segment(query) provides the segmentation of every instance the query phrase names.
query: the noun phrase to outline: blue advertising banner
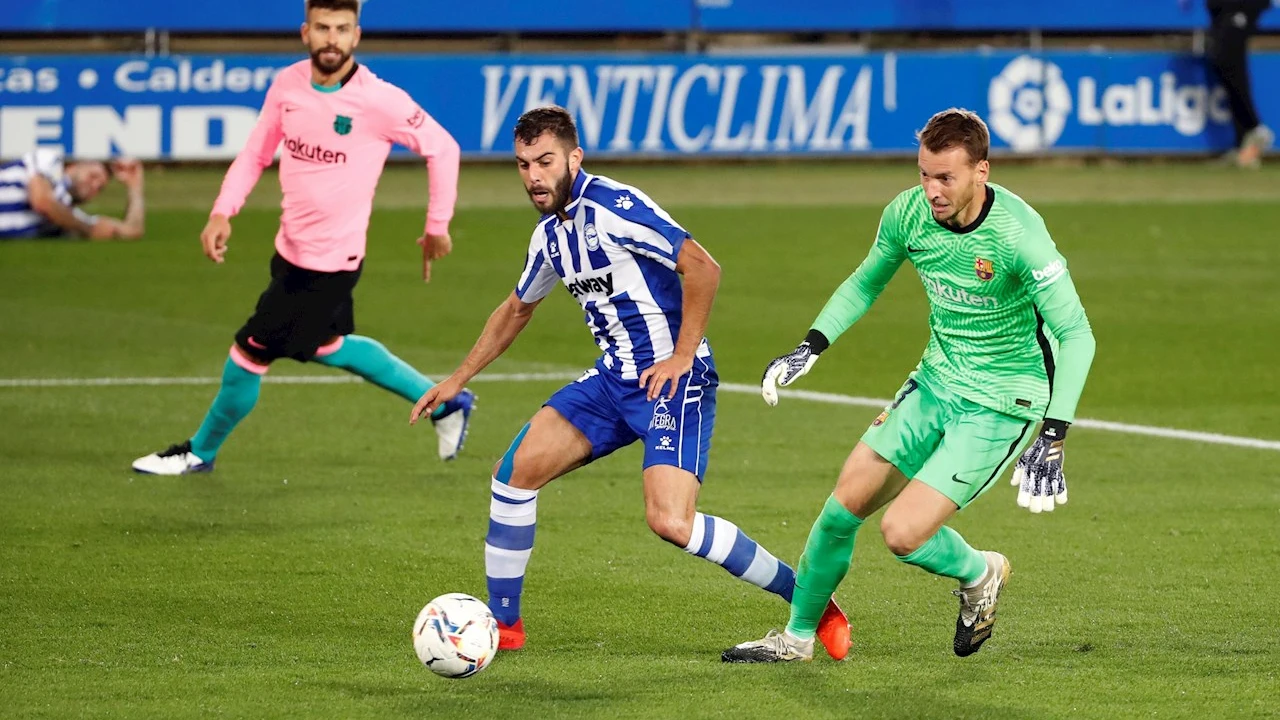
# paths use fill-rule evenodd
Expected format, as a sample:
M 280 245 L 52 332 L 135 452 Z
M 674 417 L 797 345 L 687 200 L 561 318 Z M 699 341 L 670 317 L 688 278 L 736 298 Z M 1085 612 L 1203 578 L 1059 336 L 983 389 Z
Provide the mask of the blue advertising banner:
M 693 0 L 645 0 L 641 2 L 600 3 L 587 0 L 560 0 L 552 6 L 518 4 L 505 0 L 364 0 L 360 25 L 367 32 L 400 33 L 416 32 L 555 33 L 601 31 L 684 31 L 693 26 Z M 290 33 L 296 31 L 304 18 L 304 0 L 221 0 L 216 7 L 200 3 L 165 0 L 129 0 L 127 13 L 116 3 L 99 0 L 4 0 L 4 12 L 0 14 L 0 32 L 78 32 L 139 31 L 152 28 L 177 32 L 227 32 Z
M 468 157 L 509 157 L 514 120 L 526 109 L 550 103 L 566 105 L 578 120 L 582 145 L 591 156 L 830 156 L 914 152 L 914 133 L 934 111 L 953 105 L 975 109 L 989 121 L 996 149 L 1018 152 L 1200 153 L 1227 149 L 1232 142 L 1231 118 L 1223 89 L 1210 79 L 1201 58 L 1167 53 L 993 52 L 884 52 L 853 56 L 573 55 L 366 56 L 362 60 L 377 74 L 407 90 L 457 138 Z M 296 61 L 294 56 L 230 55 L 151 58 L 131 56 L 76 56 L 0 57 L 0 158 L 14 158 L 36 145 L 59 145 L 74 156 L 93 157 L 122 153 L 148 159 L 197 160 L 231 158 L 247 138 L 271 79 L 278 70 Z M 1255 94 L 1262 118 L 1280 118 L 1280 53 L 1254 54 Z
M 944 31 L 1025 31 L 1033 28 L 1050 31 L 1132 31 L 1191 30 L 1205 27 L 1209 21 L 1204 0 L 1190 0 L 1185 11 L 1177 0 L 1073 0 L 1067 3 L 1056 0 L 915 0 L 836 2 L 825 0 L 791 0 L 782 4 L 773 0 L 698 0 L 698 20 L 702 29 L 713 32 L 744 31 L 894 31 L 917 30 Z M 1262 14 L 1260 26 L 1272 29 L 1280 28 L 1280 10 Z
M 665 31 L 796 31 L 1023 30 L 1034 28 L 1051 31 L 1096 30 L 1128 31 L 1194 29 L 1208 23 L 1203 0 L 1191 0 L 1184 11 L 1176 0 L 1073 0 L 845 0 L 789 0 L 652 0 L 606 3 L 589 0 L 561 0 L 550 6 L 519 4 L 504 0 L 366 0 L 361 22 L 366 31 L 403 33 L 422 32 L 547 33 Z M 213 11 L 205 4 L 164 0 L 130 0 L 127 13 L 118 4 L 99 0 L 8 0 L 0 17 L 0 32 L 73 32 L 140 31 L 150 28 L 180 32 L 293 32 L 302 20 L 303 0 L 222 0 Z M 1262 27 L 1280 30 L 1280 11 L 1263 15 Z

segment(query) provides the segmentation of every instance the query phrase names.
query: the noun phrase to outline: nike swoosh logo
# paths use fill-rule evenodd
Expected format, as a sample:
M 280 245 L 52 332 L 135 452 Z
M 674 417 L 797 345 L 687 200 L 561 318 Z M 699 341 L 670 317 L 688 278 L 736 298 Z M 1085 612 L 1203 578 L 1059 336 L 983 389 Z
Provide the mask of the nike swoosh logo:
M 906 250 L 910 253 L 918 253 L 923 252 L 927 250 L 927 248 L 916 248 L 908 245 Z
M 952 478 L 951 478 L 954 482 L 967 485 L 972 485 L 972 482 L 968 481 L 962 480 L 958 477 L 958 474 L 953 474 Z

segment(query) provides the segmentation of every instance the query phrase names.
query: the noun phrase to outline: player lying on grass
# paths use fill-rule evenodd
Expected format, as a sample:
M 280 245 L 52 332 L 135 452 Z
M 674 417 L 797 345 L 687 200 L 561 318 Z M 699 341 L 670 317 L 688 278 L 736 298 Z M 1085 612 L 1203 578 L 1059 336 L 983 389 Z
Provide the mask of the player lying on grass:
M 283 194 L 281 223 L 271 264 L 271 281 L 252 315 L 236 335 L 224 368 L 221 387 L 199 429 L 190 439 L 134 461 L 137 472 L 172 475 L 212 470 L 218 451 L 230 433 L 257 403 L 262 378 L 273 361 L 283 358 L 321 363 L 351 372 L 412 402 L 433 386 L 431 381 L 371 338 L 354 334 L 353 291 L 361 273 L 366 247 L 366 235 L 375 189 L 393 142 L 402 144 L 429 160 L 430 202 L 424 234 L 418 241 L 424 250 L 424 278 L 431 262 L 452 250 L 448 228 L 455 204 L 460 152 L 455 139 L 402 90 L 384 81 L 356 62 L 352 54 L 359 40 L 358 0 L 309 0 L 302 35 L 311 57 L 282 70 L 270 86 L 258 124 L 227 174 L 201 239 L 207 258 L 223 263 L 234 216 L 283 141 L 279 175 Z M 471 392 L 463 391 L 433 414 L 441 459 L 453 459 L 463 446 L 473 402 Z
M 1010 574 L 1009 560 L 998 552 L 976 550 L 945 523 L 990 487 L 1015 457 L 1019 505 L 1039 513 L 1067 500 L 1063 471 L 1063 444 L 1092 361 L 1096 343 L 1065 263 L 1039 215 L 1019 197 L 989 180 L 987 125 L 975 113 L 951 108 L 932 117 L 919 135 L 920 185 L 900 194 L 886 208 L 869 255 L 824 307 L 801 345 L 767 365 L 761 391 L 767 404 L 777 404 L 777 386 L 788 386 L 811 369 L 822 352 L 867 311 L 903 262 L 910 261 L 921 278 L 930 304 L 930 337 L 923 358 L 890 405 L 876 418 L 847 459 L 832 494 L 812 527 L 801 559 L 787 629 L 726 650 L 721 657 L 725 662 L 774 662 L 812 659 L 814 631 L 827 601 L 850 569 L 857 530 L 874 512 L 888 505 L 879 524 L 887 547 L 900 561 L 959 582 L 960 606 L 952 649 L 959 657 L 974 654 L 992 634 L 998 597 Z M 1018 457 L 1032 436 L 1033 422 L 1044 419 L 1033 445 Z
M 0 166 L 0 239 L 78 237 L 93 240 L 136 239 L 143 235 L 145 228 L 145 211 L 143 169 L 137 160 L 121 159 L 110 162 L 98 161 L 66 161 L 61 151 L 50 148 L 37 148 L 17 160 Z M 127 188 L 128 194 L 125 216 L 122 220 L 88 214 L 79 207 L 97 197 L 113 176 Z
M 516 160 L 525 189 L 542 218 L 533 231 L 523 271 L 512 294 L 493 312 L 472 350 L 458 369 L 420 399 L 411 416 L 411 422 L 454 398 L 477 373 L 502 354 L 528 323 L 539 303 L 561 283 L 583 308 L 587 326 L 604 355 L 576 381 L 557 391 L 520 431 L 493 471 L 490 523 L 484 546 L 489 604 L 499 622 L 501 649 L 518 649 L 526 642 L 521 606 L 524 573 L 533 548 L 538 491 L 554 479 L 640 440 L 644 446 L 642 478 L 647 524 L 657 535 L 687 552 L 719 564 L 734 575 L 790 601 L 795 572 L 729 521 L 695 510 L 701 482 L 705 476 L 715 418 L 718 378 L 712 353 L 704 335 L 720 276 L 720 266 L 675 220 L 638 189 L 585 171 L 575 123 L 564 108 L 550 107 L 527 111 L 514 127 Z M 817 634 L 833 656 L 843 657 L 849 646 L 849 623 L 831 598 L 824 602 Z

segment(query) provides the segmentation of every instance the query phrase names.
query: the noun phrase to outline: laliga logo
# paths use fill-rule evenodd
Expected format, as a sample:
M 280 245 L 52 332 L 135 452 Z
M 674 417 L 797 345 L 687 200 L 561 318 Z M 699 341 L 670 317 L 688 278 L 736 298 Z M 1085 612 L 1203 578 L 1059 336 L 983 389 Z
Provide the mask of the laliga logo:
M 1014 150 L 1021 152 L 1033 151 L 1052 146 L 1061 135 L 1072 109 L 1071 89 L 1063 79 L 1061 69 L 1055 64 L 1025 54 L 1012 60 L 990 84 L 988 94 L 990 128 Z

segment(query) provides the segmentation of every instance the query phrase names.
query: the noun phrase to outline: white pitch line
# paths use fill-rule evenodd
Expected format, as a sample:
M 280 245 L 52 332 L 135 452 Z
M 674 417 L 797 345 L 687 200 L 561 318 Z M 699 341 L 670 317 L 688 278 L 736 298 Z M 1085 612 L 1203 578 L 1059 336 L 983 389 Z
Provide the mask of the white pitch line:
M 120 386 L 169 386 L 216 385 L 221 383 L 221 379 L 214 377 L 153 377 L 107 378 L 53 378 L 49 379 L 27 378 L 0 379 L 0 388 L 81 387 Z M 313 385 L 347 384 L 364 382 L 361 378 L 349 375 L 327 376 L 304 376 L 268 375 L 263 377 L 263 382 L 273 384 Z M 474 378 L 472 382 L 528 382 L 548 380 L 568 380 L 577 378 L 581 373 L 548 372 L 538 373 L 482 374 Z
M 1118 433 L 1185 440 L 1197 442 L 1276 451 L 1280 451 L 1280 441 L 1160 427 L 1131 424 L 1089 419 L 1077 419 L 1072 426 Z M 892 400 L 801 390 L 779 390 L 780 396 L 822 403 L 853 406 L 881 408 L 890 404 Z M 760 392 L 757 386 L 730 383 L 722 383 L 720 388 L 728 391 L 754 394 Z
M 1280 451 L 1280 441 L 1187 430 L 1079 418 L 1072 426 L 1103 431 L 1263 450 Z M 218 377 L 137 377 L 130 378 L 0 378 L 0 388 L 42 388 L 65 387 L 217 385 L 222 381 Z M 779 390 L 780 397 L 829 404 L 876 408 L 887 406 L 891 400 L 804 390 Z M 541 373 L 484 373 L 474 378 L 472 382 L 527 382 L 572 380 L 580 376 L 579 372 L 545 372 Z M 360 378 L 347 375 L 303 376 L 267 375 L 263 382 L 276 384 L 319 385 L 360 383 Z M 720 389 L 727 392 L 753 395 L 759 392 L 759 386 L 737 383 L 721 383 Z

